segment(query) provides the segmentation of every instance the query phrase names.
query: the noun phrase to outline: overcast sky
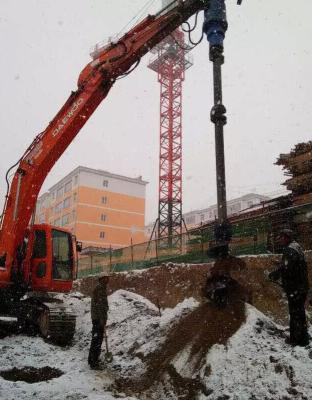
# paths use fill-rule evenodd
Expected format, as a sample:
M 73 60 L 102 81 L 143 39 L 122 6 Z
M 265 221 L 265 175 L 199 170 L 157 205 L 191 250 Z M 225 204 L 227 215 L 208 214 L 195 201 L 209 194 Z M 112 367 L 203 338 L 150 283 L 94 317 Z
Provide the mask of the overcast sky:
M 227 0 L 229 27 L 225 42 L 225 64 L 223 68 L 224 103 L 228 111 L 228 123 L 225 127 L 225 144 L 228 199 L 252 192 L 264 194 L 281 192 L 284 178 L 281 168 L 273 164 L 280 153 L 287 152 L 297 143 L 311 139 L 312 81 L 311 77 L 312 65 L 312 4 L 311 0 L 245 0 L 239 8 L 234 0 Z M 0 118 L 2 151 L 0 159 L 0 197 L 4 198 L 6 169 L 17 161 L 37 133 L 43 130 L 58 111 L 76 85 L 79 72 L 90 59 L 89 52 L 92 46 L 117 33 L 136 16 L 148 0 L 0 0 L 0 33 L 1 111 Z M 102 169 L 132 177 L 141 176 L 150 183 L 147 188 L 147 223 L 156 218 L 158 198 L 159 108 L 159 85 L 156 74 L 146 67 L 152 55 L 147 55 L 136 70 L 128 77 L 117 82 L 108 95 L 55 166 L 44 183 L 43 189 L 47 189 L 78 165 Z M 187 71 L 183 91 L 183 211 L 206 207 L 216 202 L 214 132 L 209 116 L 212 103 L 212 68 L 208 56 L 208 45 L 205 39 L 192 53 L 195 65 Z M 161 2 L 156 0 L 150 12 L 159 8 Z M 201 22 L 194 36 L 200 36 Z

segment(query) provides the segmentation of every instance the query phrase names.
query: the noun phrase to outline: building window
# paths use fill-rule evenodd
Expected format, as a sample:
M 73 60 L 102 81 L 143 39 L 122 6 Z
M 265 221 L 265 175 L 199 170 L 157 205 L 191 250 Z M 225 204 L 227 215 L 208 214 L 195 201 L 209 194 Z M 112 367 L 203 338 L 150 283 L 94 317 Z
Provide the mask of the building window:
M 77 185 L 78 183 L 78 176 L 77 174 L 74 178 L 74 185 Z
M 55 205 L 57 206 L 54 207 L 54 211 L 55 213 L 59 213 L 62 209 L 62 204 L 64 203 L 61 202 Z
M 205 217 L 205 215 L 204 214 L 200 214 L 200 221 L 204 221 Z
M 76 202 L 77 200 L 77 193 L 76 191 L 73 195 L 73 201 Z
M 105 214 L 101 214 L 101 221 L 105 222 L 106 220 L 106 215 Z
M 51 195 L 53 201 L 55 198 L 55 192 L 52 192 Z
M 102 231 L 100 233 L 100 238 L 103 239 L 105 238 L 105 233 L 106 232 Z
M 70 197 L 68 197 L 64 199 L 63 206 L 64 209 L 70 207 Z
M 103 187 L 108 187 L 108 180 L 103 180 Z
M 57 198 L 61 197 L 63 194 L 63 187 L 62 187 L 58 189 L 56 195 Z
M 70 181 L 66 183 L 64 188 L 64 192 L 66 193 L 70 191 L 72 188 L 72 181 Z
M 103 196 L 101 200 L 102 204 L 107 204 L 107 196 Z
M 252 207 L 253 203 L 252 201 L 248 201 L 247 204 L 248 209 L 249 208 Z
M 63 216 L 62 219 L 62 226 L 69 224 L 69 220 L 70 214 L 67 214 Z

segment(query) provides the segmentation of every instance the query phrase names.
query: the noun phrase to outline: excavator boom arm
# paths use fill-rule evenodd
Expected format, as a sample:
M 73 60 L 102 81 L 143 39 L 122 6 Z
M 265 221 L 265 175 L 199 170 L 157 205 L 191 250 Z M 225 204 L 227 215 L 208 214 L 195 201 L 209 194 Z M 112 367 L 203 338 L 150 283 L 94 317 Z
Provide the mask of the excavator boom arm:
M 71 94 L 65 104 L 43 132 L 38 135 L 21 158 L 13 179 L 4 209 L 0 233 L 0 288 L 5 286 L 10 282 L 11 270 L 16 261 L 18 248 L 22 243 L 42 185 L 47 175 L 55 163 L 60 157 L 101 102 L 105 98 L 116 79 L 126 73 L 146 53 L 191 16 L 209 5 L 209 0 L 177 0 L 156 15 L 148 16 L 117 41 L 95 51 L 92 61 L 84 68 L 79 77 L 77 90 Z

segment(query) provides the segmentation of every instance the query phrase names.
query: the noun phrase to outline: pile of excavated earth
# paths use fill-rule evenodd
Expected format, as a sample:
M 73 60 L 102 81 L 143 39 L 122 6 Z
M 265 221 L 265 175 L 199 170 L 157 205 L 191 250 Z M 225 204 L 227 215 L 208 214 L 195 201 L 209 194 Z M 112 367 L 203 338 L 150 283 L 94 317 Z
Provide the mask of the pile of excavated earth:
M 279 288 L 267 283 L 264 272 L 271 261 L 266 257 L 238 259 L 232 273 L 242 285 L 234 295 L 229 305 L 221 309 L 204 299 L 201 294 L 203 284 L 212 265 L 177 265 L 171 264 L 146 270 L 119 274 L 111 279 L 109 301 L 110 308 L 107 326 L 108 345 L 114 359 L 101 371 L 90 371 L 87 362 L 91 328 L 90 313 L 90 299 L 88 295 L 95 283 L 95 278 L 90 278 L 80 282 L 75 293 L 59 296 L 77 313 L 77 330 L 72 345 L 67 347 L 56 347 L 38 337 L 10 335 L 1 339 L 0 398 L 11 400 L 15 399 L 96 400 L 103 399 L 108 400 L 121 398 L 129 400 L 193 399 L 226 400 L 310 400 L 312 396 L 312 346 L 302 347 L 291 347 L 284 342 L 288 333 L 285 327 L 285 304 Z M 101 359 L 105 360 L 105 343 Z

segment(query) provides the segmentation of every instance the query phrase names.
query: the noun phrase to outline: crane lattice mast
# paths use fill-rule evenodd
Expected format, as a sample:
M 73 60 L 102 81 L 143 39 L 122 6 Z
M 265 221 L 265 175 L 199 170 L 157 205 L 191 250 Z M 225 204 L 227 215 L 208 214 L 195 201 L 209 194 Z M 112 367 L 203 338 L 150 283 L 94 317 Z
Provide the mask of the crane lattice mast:
M 158 239 L 168 238 L 168 245 L 180 248 L 181 244 L 182 222 L 182 84 L 185 78 L 185 71 L 193 65 L 186 53 L 191 49 L 185 44 L 184 34 L 179 28 L 153 49 L 155 57 L 149 64 L 149 68 L 157 73 L 160 86 L 160 142 L 159 165 L 159 197 L 157 227 L 157 235 Z M 163 7 L 167 6 L 170 2 L 163 0 Z

